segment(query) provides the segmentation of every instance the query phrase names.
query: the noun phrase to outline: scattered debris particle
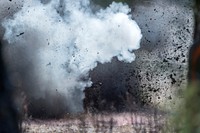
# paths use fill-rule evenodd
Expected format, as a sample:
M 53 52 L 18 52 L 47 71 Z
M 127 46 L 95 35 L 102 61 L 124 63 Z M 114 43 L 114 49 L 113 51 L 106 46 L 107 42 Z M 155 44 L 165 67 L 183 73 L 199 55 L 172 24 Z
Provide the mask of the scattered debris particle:
M 18 37 L 24 34 L 24 32 L 19 33 L 21 34 L 15 35 Z
M 51 62 L 50 62 L 45 66 L 50 66 L 51 64 Z
M 170 96 L 167 98 L 171 100 L 173 98 Z
M 170 82 L 173 84 L 177 83 L 176 82 L 176 81 L 173 76 L 174 75 L 170 74 L 170 77 L 172 81 Z

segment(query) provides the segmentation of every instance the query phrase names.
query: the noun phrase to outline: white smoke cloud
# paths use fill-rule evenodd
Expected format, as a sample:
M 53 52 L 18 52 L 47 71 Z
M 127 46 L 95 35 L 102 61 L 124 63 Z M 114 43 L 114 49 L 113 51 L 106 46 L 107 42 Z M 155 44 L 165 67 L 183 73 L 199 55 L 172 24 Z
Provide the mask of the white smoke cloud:
M 9 42 L 7 43 L 16 49 L 13 51 L 20 51 L 23 55 L 16 59 L 19 61 L 25 60 L 26 64 L 30 64 L 34 66 L 27 70 L 25 70 L 35 74 L 32 78 L 30 73 L 28 80 L 35 80 L 31 82 L 34 87 L 28 88 L 25 86 L 27 90 L 32 88 L 34 93 L 31 94 L 34 98 L 45 97 L 44 92 L 48 91 L 57 92 L 65 96 L 68 103 L 66 105 L 70 112 L 77 112 L 82 111 L 82 105 L 83 93 L 75 95 L 77 89 L 81 92 L 88 86 L 92 84 L 88 76 L 89 71 L 96 67 L 98 62 L 103 63 L 110 62 L 113 57 L 117 57 L 121 61 L 129 63 L 135 60 L 135 54 L 132 52 L 140 47 L 141 33 L 140 29 L 134 20 L 132 20 L 130 15 L 127 15 L 130 11 L 127 5 L 113 2 L 109 7 L 95 12 L 91 10 L 89 0 L 55 0 L 48 2 L 50 3 L 43 4 L 38 0 L 31 0 L 33 1 L 25 2 L 22 9 L 14 15 L 13 19 L 6 19 L 2 24 L 6 31 L 3 38 Z M 24 67 L 22 62 L 20 65 Z M 11 55 L 15 56 L 14 53 Z

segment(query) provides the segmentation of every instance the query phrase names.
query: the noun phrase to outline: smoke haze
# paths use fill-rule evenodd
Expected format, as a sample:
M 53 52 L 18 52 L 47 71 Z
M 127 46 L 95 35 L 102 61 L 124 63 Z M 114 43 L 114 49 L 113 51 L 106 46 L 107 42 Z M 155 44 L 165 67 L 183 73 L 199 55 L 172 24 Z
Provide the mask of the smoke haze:
M 15 87 L 24 89 L 32 101 L 37 101 L 34 106 L 36 111 L 39 110 L 39 103 L 43 102 L 47 105 L 46 112 L 50 109 L 54 113 L 59 110 L 53 106 L 62 105 L 61 110 L 65 110 L 69 112 L 78 112 L 83 111 L 82 100 L 84 96 L 83 91 L 85 87 L 91 86 L 92 83 L 89 77 L 89 71 L 93 70 L 97 65 L 98 62 L 103 64 L 111 61 L 113 57 L 117 57 L 118 60 L 130 63 L 135 60 L 134 50 L 138 49 L 142 35 L 140 29 L 135 21 L 131 20 L 131 16 L 127 15 L 130 11 L 129 6 L 113 2 L 109 7 L 103 10 L 98 10 L 94 12 L 90 7 L 90 0 L 76 0 L 72 1 L 68 0 L 41 1 L 37 0 L 31 0 L 24 3 L 22 9 L 15 14 L 12 19 L 5 19 L 2 24 L 5 29 L 4 39 L 9 43 L 4 46 L 4 55 L 7 60 L 8 67 L 9 66 L 11 81 Z

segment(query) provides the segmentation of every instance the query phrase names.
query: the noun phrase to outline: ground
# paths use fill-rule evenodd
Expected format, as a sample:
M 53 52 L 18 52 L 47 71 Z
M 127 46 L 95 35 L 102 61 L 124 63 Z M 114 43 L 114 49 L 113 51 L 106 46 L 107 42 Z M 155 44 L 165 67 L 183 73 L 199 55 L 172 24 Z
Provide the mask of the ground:
M 85 114 L 71 115 L 67 115 L 63 118 L 62 119 L 54 120 L 51 119 L 47 120 L 33 119 L 29 118 L 23 121 L 22 126 L 23 132 L 32 133 L 157 133 L 162 132 L 163 128 L 165 124 L 166 116 L 166 114 L 162 113 L 106 113 L 102 114 Z

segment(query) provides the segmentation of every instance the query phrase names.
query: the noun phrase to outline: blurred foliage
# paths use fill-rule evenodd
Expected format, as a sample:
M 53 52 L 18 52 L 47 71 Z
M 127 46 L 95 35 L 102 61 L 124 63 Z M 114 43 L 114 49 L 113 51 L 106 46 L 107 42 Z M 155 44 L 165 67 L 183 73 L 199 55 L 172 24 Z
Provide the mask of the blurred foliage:
M 172 132 L 179 133 L 200 133 L 200 105 L 199 107 L 200 99 L 200 90 L 198 86 L 199 85 L 190 85 L 185 91 L 184 96 L 184 100 L 178 107 L 176 112 L 170 115 L 172 116 L 169 119 L 169 123 L 167 123 L 167 126 L 165 131 L 163 132 L 170 133 L 174 133 Z
M 0 133 L 18 133 L 19 131 L 18 122 L 19 122 L 17 110 L 14 105 L 13 98 L 12 96 L 13 92 L 11 88 L 8 80 L 6 75 L 6 71 L 4 65 L 4 63 L 1 51 L 2 51 L 1 39 L 0 42 Z

